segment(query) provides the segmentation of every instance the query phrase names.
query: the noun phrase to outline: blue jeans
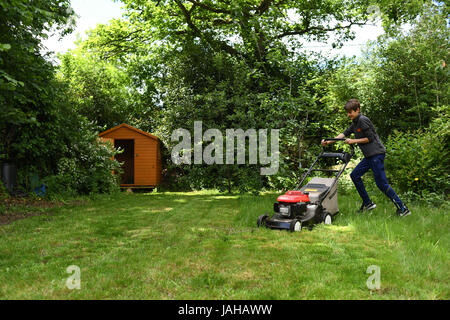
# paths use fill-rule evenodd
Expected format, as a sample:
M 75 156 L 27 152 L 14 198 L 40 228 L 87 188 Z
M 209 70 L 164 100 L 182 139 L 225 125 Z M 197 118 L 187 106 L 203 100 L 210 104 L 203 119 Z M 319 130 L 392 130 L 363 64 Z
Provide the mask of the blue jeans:
M 398 209 L 403 209 L 404 205 L 395 192 L 389 184 L 386 176 L 384 166 L 384 162 L 385 154 L 379 154 L 364 159 L 355 167 L 350 176 L 359 194 L 363 201 L 364 206 L 372 202 L 371 201 L 361 178 L 370 168 L 373 172 L 374 176 L 377 187 L 387 196 L 388 196 Z

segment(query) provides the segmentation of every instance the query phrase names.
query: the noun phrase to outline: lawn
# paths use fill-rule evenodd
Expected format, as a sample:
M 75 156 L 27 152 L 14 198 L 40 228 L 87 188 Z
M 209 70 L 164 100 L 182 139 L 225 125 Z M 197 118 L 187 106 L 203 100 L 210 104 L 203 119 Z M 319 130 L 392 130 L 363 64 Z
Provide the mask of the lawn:
M 445 209 L 429 207 L 425 205 L 409 205 L 413 215 L 403 218 L 396 217 L 393 205 L 381 196 L 373 198 L 379 206 L 369 215 L 358 215 L 359 200 L 353 195 L 339 195 L 340 213 L 332 226 L 320 225 L 313 229 L 295 233 L 256 228 L 256 217 L 265 212 L 270 212 L 277 195 L 273 193 L 258 196 L 248 195 L 226 195 L 211 191 L 186 193 L 174 193 L 122 194 L 98 197 L 80 204 L 46 209 L 46 214 L 16 221 L 0 227 L 0 299 L 446 299 L 450 299 L 449 218 Z M 66 288 L 66 279 L 71 275 L 65 270 L 72 265 L 78 266 L 80 271 L 80 290 Z M 369 290 L 365 283 L 371 275 L 366 270 L 372 265 L 380 267 L 380 290 Z

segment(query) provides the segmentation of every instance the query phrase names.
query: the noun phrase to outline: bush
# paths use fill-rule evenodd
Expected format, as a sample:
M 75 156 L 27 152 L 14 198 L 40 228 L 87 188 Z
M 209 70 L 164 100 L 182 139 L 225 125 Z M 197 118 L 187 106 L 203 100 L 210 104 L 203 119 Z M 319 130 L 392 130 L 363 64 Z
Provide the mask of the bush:
M 0 181 L 0 201 L 4 200 L 8 198 L 9 198 L 9 194 L 7 190 L 2 181 Z
M 74 196 L 80 194 L 109 193 L 119 190 L 119 174 L 113 175 L 112 172 L 120 172 L 120 164 L 112 157 L 117 153 L 111 144 L 98 141 L 97 133 L 87 128 L 86 127 L 82 134 L 77 141 L 69 146 L 67 154 L 58 161 L 56 174 L 46 177 L 44 181 L 48 188 L 48 195 L 51 197 L 56 195 L 65 196 Z
M 442 107 L 434 110 L 440 114 L 443 110 L 442 117 L 438 118 L 432 122 L 428 129 L 411 132 L 403 132 L 395 131 L 389 138 L 386 144 L 387 151 L 386 164 L 386 168 L 392 183 L 402 193 L 412 193 L 425 197 L 432 195 L 435 197 L 436 195 L 447 196 L 450 189 L 449 177 L 450 167 L 448 159 L 449 155 L 448 139 L 450 134 L 449 126 L 448 107 Z

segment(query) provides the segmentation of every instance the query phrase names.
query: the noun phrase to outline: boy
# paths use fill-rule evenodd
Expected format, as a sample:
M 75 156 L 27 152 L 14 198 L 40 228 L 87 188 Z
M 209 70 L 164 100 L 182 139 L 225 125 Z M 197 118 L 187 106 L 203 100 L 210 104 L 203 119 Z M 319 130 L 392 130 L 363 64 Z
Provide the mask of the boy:
M 390 198 L 397 208 L 397 215 L 402 217 L 412 214 L 409 210 L 398 197 L 387 181 L 384 166 L 384 161 L 386 150 L 374 128 L 373 124 L 371 123 L 370 119 L 360 113 L 360 102 L 356 99 L 351 99 L 345 105 L 345 109 L 348 117 L 352 120 L 352 124 L 342 133 L 337 136 L 338 139 L 343 139 L 353 133 L 355 134 L 355 139 L 345 139 L 346 144 L 358 144 L 364 156 L 364 158 L 355 168 L 350 175 L 353 182 L 359 194 L 363 201 L 359 212 L 373 210 L 376 206 L 370 199 L 361 178 L 370 168 L 373 172 L 377 187 Z M 321 144 L 324 146 L 334 142 L 322 140 Z

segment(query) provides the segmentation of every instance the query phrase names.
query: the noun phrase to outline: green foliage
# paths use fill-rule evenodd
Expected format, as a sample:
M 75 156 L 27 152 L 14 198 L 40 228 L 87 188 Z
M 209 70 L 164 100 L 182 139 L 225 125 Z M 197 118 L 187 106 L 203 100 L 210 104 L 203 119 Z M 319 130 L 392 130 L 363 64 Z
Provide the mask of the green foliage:
M 126 73 L 106 61 L 102 61 L 80 47 L 75 50 L 67 53 L 61 56 L 61 62 L 59 78 L 63 81 L 67 83 L 68 91 L 68 95 L 74 107 L 75 111 L 104 128 L 109 128 L 122 123 L 128 123 L 130 118 L 132 118 L 133 105 L 131 99 L 130 80 Z
M 422 11 L 416 20 L 412 21 L 412 27 L 408 30 L 399 32 L 391 37 L 389 33 L 368 46 L 364 55 L 359 59 L 343 60 L 343 65 L 330 76 L 330 83 L 324 101 L 334 110 L 340 109 L 349 98 L 358 98 L 361 102 L 363 112 L 371 118 L 379 133 L 382 138 L 387 138 L 393 130 L 405 131 L 420 128 L 426 128 L 435 116 L 430 107 L 436 107 L 449 104 L 450 91 L 448 62 L 450 58 L 450 52 L 447 47 L 450 34 L 447 24 L 446 5 L 442 3 L 424 5 Z M 343 130 L 343 115 L 333 128 L 337 130 Z
M 38 126 L 45 122 L 52 102 L 49 98 L 53 95 L 51 83 L 53 68 L 41 53 L 41 39 L 47 37 L 47 33 L 58 31 L 63 35 L 70 31 L 73 25 L 71 8 L 69 0 L 38 0 L 32 1 L 20 0 L 2 1 L 0 3 L 0 104 L 2 112 L 0 112 L 0 158 L 14 158 L 13 144 L 19 139 L 18 135 L 28 126 Z
M 200 45 L 189 45 L 187 50 L 173 56 L 170 66 L 170 73 L 158 87 L 161 92 L 163 107 L 156 122 L 155 132 L 162 140 L 167 147 L 165 154 L 166 182 L 177 188 L 181 186 L 190 186 L 195 189 L 212 187 L 221 190 L 241 190 L 258 190 L 267 184 L 267 178 L 259 175 L 260 165 L 229 165 L 223 166 L 195 165 L 178 168 L 170 162 L 170 151 L 177 142 L 171 142 L 171 133 L 178 128 L 185 128 L 193 134 L 194 121 L 203 121 L 203 131 L 212 128 L 220 129 L 225 139 L 225 129 L 273 129 L 280 128 L 280 141 L 281 159 L 285 165 L 279 175 L 291 175 L 288 167 L 296 168 L 298 164 L 299 142 L 306 135 L 313 134 L 317 128 L 309 124 L 321 117 L 304 78 L 306 73 L 312 74 L 320 72 L 302 56 L 292 63 L 294 67 L 298 66 L 297 73 L 292 82 L 305 84 L 305 88 L 298 88 L 297 93 L 287 88 L 274 77 L 263 76 L 243 62 L 223 53 L 211 53 Z M 304 153 L 308 154 L 306 144 Z
M 222 1 L 218 2 L 189 0 L 185 1 L 174 0 L 162 1 L 157 0 L 149 1 L 124 0 L 127 20 L 113 22 L 110 28 L 101 27 L 96 31 L 99 36 L 93 43 L 98 48 L 103 48 L 106 57 L 125 59 L 127 54 L 136 52 L 136 47 L 140 47 L 144 44 L 151 48 L 162 44 L 171 49 L 183 44 L 186 38 L 191 38 L 216 52 L 223 52 L 243 60 L 263 73 L 284 72 L 278 68 L 283 65 L 283 60 L 294 51 L 293 49 L 301 46 L 301 37 L 305 40 L 327 40 L 332 32 L 336 35 L 335 46 L 354 36 L 350 26 L 368 24 L 371 14 L 369 7 L 375 3 L 384 15 L 385 26 L 409 19 L 417 14 L 423 1 L 412 0 L 408 1 L 388 0 L 380 2 L 363 0 L 341 1 L 330 0 L 316 1 L 291 0 L 280 3 L 271 1 L 251 0 Z M 276 59 L 282 56 L 282 60 Z
M 0 201 L 1 201 L 8 198 L 9 196 L 8 192 L 2 181 L 0 181 Z
M 0 159 L 12 160 L 18 167 L 19 188 L 28 193 L 43 182 L 48 185 L 50 195 L 57 193 L 73 194 L 78 193 L 109 192 L 117 188 L 117 183 L 111 173 L 119 165 L 110 159 L 115 152 L 97 143 L 97 127 L 90 124 L 77 111 L 88 108 L 82 102 L 71 85 L 55 79 L 55 67 L 42 54 L 42 39 L 47 38 L 48 34 L 57 32 L 62 36 L 70 32 L 74 26 L 73 13 L 68 0 L 13 0 L 0 2 Z M 90 97 L 101 96 L 95 103 L 101 107 L 114 101 L 119 105 L 124 94 L 120 95 L 115 88 L 124 85 L 122 80 L 107 66 L 91 62 L 86 68 L 93 68 L 92 72 L 83 74 L 87 82 L 108 77 L 110 81 L 103 81 L 113 89 L 102 96 L 89 93 Z M 97 86 L 100 93 L 102 88 L 97 81 L 92 87 Z M 100 99 L 106 97 L 111 98 L 105 102 Z M 89 116 L 94 113 L 89 109 Z M 104 110 L 100 112 L 108 116 Z
M 45 110 L 45 120 L 21 126 L 21 130 L 16 133 L 16 138 L 10 146 L 10 157 L 14 159 L 18 167 L 18 181 L 20 189 L 26 192 L 31 191 L 42 183 L 48 184 L 50 194 L 59 193 L 70 195 L 77 193 L 110 192 L 118 185 L 116 181 L 112 181 L 112 171 L 115 167 L 111 163 L 114 150 L 107 151 L 97 143 L 98 127 L 91 124 L 74 110 L 64 95 L 67 91 L 65 85 L 54 80 L 49 83 L 52 87 L 52 96 L 48 99 L 54 102 Z
M 424 198 L 433 197 L 433 194 L 446 198 L 450 190 L 450 180 L 449 145 L 450 131 L 449 106 L 436 109 L 432 109 L 432 111 L 442 116 L 431 123 L 428 129 L 424 130 L 418 130 L 414 132 L 403 132 L 395 131 L 389 138 L 386 145 L 387 149 L 386 166 L 387 171 L 393 183 L 401 192 L 408 193 L 413 193 Z
M 113 171 L 120 172 L 120 164 L 112 158 L 117 152 L 109 143 L 106 144 L 98 140 L 97 133 L 90 127 L 86 125 L 81 130 L 79 139 L 69 146 L 65 157 L 60 158 L 57 164 L 57 170 L 55 175 L 51 175 L 45 178 L 44 181 L 48 188 L 48 196 L 52 197 L 60 195 L 67 196 L 73 196 L 80 194 L 111 193 L 118 190 L 119 182 L 119 174 L 113 175 Z

